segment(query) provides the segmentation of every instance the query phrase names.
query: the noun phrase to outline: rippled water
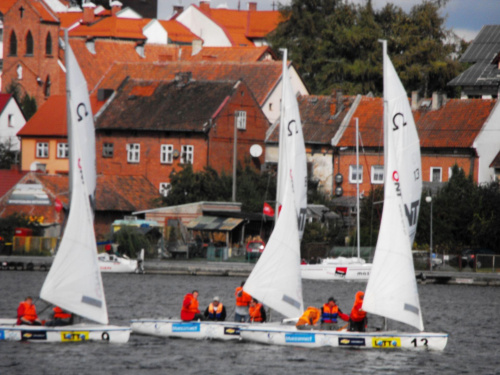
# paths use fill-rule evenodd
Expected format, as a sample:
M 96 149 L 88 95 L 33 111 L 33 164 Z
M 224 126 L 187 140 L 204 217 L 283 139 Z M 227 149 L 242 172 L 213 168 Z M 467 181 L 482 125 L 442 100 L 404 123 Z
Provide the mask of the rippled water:
M 451 335 L 445 352 L 369 351 L 323 348 L 313 349 L 265 346 L 240 342 L 232 343 L 158 338 L 132 335 L 129 343 L 120 345 L 100 343 L 47 344 L 28 342 L 0 342 L 0 375 L 7 374 L 174 374 L 350 374 L 500 374 L 500 289 L 492 287 L 439 285 L 420 285 L 419 290 L 426 331 L 447 332 Z M 104 274 L 104 279 L 110 322 L 114 324 L 128 325 L 129 319 L 137 318 L 178 316 L 183 294 L 197 288 L 200 292 L 200 306 L 204 308 L 216 294 L 220 296 L 230 316 L 234 315 L 234 290 L 243 279 L 232 277 L 174 276 L 168 275 L 118 275 Z M 31 272 L 0 271 L 0 317 L 14 317 L 19 302 L 27 295 L 37 296 L 47 273 Z M 361 283 L 336 283 L 316 281 L 304 281 L 304 296 L 306 305 L 320 306 L 330 296 L 335 296 L 340 307 L 347 313 L 353 304 L 355 292 L 366 287 Z M 372 317 L 370 324 L 379 326 L 380 320 Z M 40 312 L 45 305 L 39 300 L 37 307 Z

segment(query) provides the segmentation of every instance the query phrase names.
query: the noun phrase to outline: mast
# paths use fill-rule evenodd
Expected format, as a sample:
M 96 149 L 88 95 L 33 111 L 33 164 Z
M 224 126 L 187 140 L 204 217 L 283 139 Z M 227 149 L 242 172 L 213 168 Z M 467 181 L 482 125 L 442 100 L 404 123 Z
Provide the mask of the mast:
M 357 219 L 357 254 L 358 262 L 360 259 L 360 204 L 359 199 L 360 201 L 359 184 L 359 167 L 360 169 L 359 160 L 359 119 L 355 117 L 356 123 L 356 166 L 357 170 L 356 187 L 357 192 L 356 197 Z
M 68 73 L 69 67 L 69 59 L 68 48 L 69 44 L 68 31 L 67 27 L 64 31 L 65 58 L 66 76 L 66 110 L 67 132 L 69 155 L 69 194 L 70 200 L 73 187 L 73 179 L 72 177 L 74 173 L 73 169 L 71 166 L 75 156 L 73 146 L 72 148 L 73 140 L 73 133 L 70 125 L 71 123 L 71 114 L 70 105 L 71 95 L 69 75 Z
M 285 72 L 287 61 L 287 49 L 285 48 L 279 50 L 283 52 L 282 69 L 282 90 L 280 108 L 279 140 L 278 149 L 278 157 L 277 180 L 276 200 L 275 215 L 275 224 L 277 220 L 279 213 L 279 209 L 282 203 L 283 191 L 284 188 L 283 183 L 283 178 L 281 177 L 286 169 L 285 165 L 286 161 L 285 154 L 286 137 L 285 132 L 285 127 L 284 123 L 285 119 L 285 101 L 284 103 L 286 88 Z

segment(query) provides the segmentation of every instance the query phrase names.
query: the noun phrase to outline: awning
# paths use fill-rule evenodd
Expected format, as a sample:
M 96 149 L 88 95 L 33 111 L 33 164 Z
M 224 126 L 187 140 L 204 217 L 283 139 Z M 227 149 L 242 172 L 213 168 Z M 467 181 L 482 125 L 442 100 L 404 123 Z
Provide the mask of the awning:
M 213 217 L 215 216 L 200 216 L 187 224 L 187 229 L 193 230 L 210 231 L 231 231 L 245 220 L 241 218 Z

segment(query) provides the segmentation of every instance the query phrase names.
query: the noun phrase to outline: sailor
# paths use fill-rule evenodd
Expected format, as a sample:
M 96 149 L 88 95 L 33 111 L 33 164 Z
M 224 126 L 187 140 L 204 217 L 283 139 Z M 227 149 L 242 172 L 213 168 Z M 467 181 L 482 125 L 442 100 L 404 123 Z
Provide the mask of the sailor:
M 20 303 L 17 312 L 17 325 L 42 325 L 42 322 L 38 318 L 36 311 L 36 307 L 33 301 L 32 297 L 28 296 L 25 300 Z
M 45 326 L 64 326 L 73 324 L 73 316 L 71 313 L 67 312 L 60 308 L 60 307 L 57 306 L 53 308 L 52 320 L 46 322 Z
M 248 320 L 249 313 L 248 312 L 250 303 L 252 299 L 250 295 L 243 291 L 243 287 L 245 283 L 243 280 L 240 287 L 237 287 L 235 291 L 236 302 L 235 315 L 235 322 L 244 322 Z
M 343 313 L 337 305 L 335 299 L 332 297 L 330 297 L 327 303 L 324 304 L 321 310 L 321 329 L 326 330 L 337 330 L 337 323 L 338 317 L 345 321 L 349 321 L 349 316 Z
M 207 308 L 204 313 L 204 315 L 207 320 L 216 321 L 224 321 L 226 317 L 226 311 L 225 307 L 220 301 L 219 297 L 215 296 L 212 301 Z
M 266 321 L 266 313 L 262 303 L 259 303 L 257 299 L 253 298 L 250 303 L 249 308 L 249 321 L 252 322 L 257 322 L 261 323 Z
M 203 318 L 198 307 L 199 306 L 198 299 L 199 292 L 195 290 L 191 293 L 187 293 L 184 297 L 183 303 L 181 311 L 181 319 L 184 321 L 203 320 Z
M 366 312 L 362 308 L 363 301 L 364 297 L 364 292 L 358 291 L 355 296 L 355 301 L 352 309 L 350 314 L 349 327 L 349 331 L 353 331 L 364 332 L 367 324 Z
M 317 324 L 320 319 L 321 315 L 321 311 L 317 308 L 312 306 L 309 306 L 304 312 L 303 314 L 299 319 L 296 324 L 297 329 L 302 330 L 310 330 L 314 329 L 316 324 Z

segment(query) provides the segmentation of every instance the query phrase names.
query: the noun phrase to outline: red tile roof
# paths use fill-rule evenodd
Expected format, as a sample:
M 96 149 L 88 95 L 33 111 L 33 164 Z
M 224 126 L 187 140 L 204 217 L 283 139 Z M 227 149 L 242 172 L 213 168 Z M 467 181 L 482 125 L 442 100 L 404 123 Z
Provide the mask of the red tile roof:
M 0 93 L 0 114 L 1 114 L 11 98 L 12 98 L 12 95 L 10 94 L 4 93 Z
M 123 81 L 125 77 L 138 78 L 146 80 L 173 80 L 177 72 L 191 72 L 194 80 L 206 81 L 211 80 L 224 80 L 235 81 L 241 78 L 248 86 L 254 95 L 257 101 L 262 105 L 273 88 L 278 82 L 281 76 L 282 67 L 279 61 L 274 62 L 241 63 L 227 62 L 183 62 L 161 63 L 145 63 L 141 64 L 133 63 L 116 63 L 103 78 L 97 87 L 116 90 Z M 98 91 L 96 86 L 92 91 Z
M 48 98 L 48 99 L 37 111 L 17 134 L 19 136 L 44 136 L 65 137 L 67 136 L 66 105 L 66 97 L 63 95 L 55 95 Z
M 1 0 L 0 3 L 0 14 L 1 12 L 4 16 L 10 8 L 18 1 L 16 0 Z
M 16 170 L 0 170 L 0 198 L 1 198 L 13 187 L 17 184 L 17 182 L 28 172 L 24 172 Z
M 284 21 L 280 12 L 278 11 L 249 11 L 248 20 L 247 30 L 246 35 L 250 38 L 262 38 L 266 36 L 277 27 L 280 23 Z
M 69 37 L 84 37 L 88 38 L 93 37 L 104 38 L 108 37 L 113 38 L 122 39 L 145 40 L 146 38 L 143 33 L 143 28 L 152 20 L 148 19 L 129 19 L 114 17 L 101 17 L 98 21 L 91 24 L 83 24 L 73 29 L 69 33 Z
M 40 17 L 42 21 L 47 22 L 59 23 L 59 20 L 55 13 L 51 10 L 49 6 L 45 4 L 45 2 L 38 0 L 33 0 L 28 3 L 33 7 Z
M 495 157 L 489 166 L 491 168 L 500 168 L 500 151 Z
M 83 19 L 83 12 L 68 12 L 64 13 L 57 13 L 58 16 L 60 21 L 60 28 L 62 29 L 67 28 L 74 25 Z M 60 30 L 62 36 L 64 34 L 64 30 Z
M 179 22 L 175 20 L 158 20 L 165 30 L 167 31 L 169 40 L 175 43 L 192 43 L 192 41 L 200 38 L 192 33 L 189 29 Z
M 193 56 L 189 53 L 182 56 L 182 60 L 187 61 L 212 61 L 235 62 L 255 62 L 263 60 L 268 56 L 273 60 L 277 59 L 276 54 L 267 46 L 254 47 L 253 45 L 248 47 L 204 47 L 200 52 Z

